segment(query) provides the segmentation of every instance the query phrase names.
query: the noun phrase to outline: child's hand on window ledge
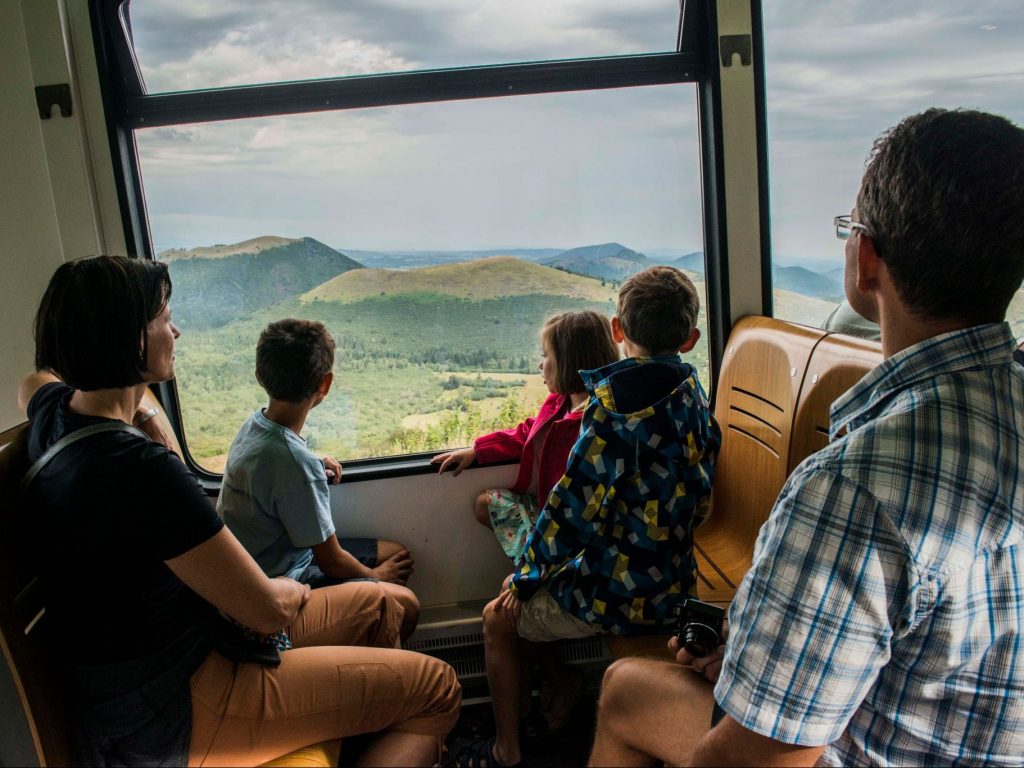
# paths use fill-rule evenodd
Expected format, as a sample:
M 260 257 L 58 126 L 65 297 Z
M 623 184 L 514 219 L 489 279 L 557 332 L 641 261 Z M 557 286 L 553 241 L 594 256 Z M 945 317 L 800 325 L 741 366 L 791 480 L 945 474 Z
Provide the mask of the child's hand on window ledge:
M 339 462 L 332 457 L 325 456 L 320 459 L 324 465 L 329 484 L 339 484 L 342 476 L 342 468 Z
M 453 476 L 457 476 L 467 467 L 475 461 L 476 455 L 474 448 L 470 447 L 447 452 L 434 456 L 431 460 L 431 464 L 440 464 L 439 470 L 439 474 L 443 474 L 446 471 L 452 470 Z

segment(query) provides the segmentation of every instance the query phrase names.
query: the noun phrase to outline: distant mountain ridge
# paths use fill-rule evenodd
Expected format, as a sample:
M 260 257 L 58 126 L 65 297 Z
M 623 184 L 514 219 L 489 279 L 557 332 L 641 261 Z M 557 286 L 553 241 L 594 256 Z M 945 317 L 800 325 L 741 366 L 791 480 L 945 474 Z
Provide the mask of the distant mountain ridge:
M 646 256 L 615 242 L 573 248 L 543 262 L 547 266 L 575 273 L 618 282 L 653 264 Z
M 843 295 L 844 291 L 842 283 L 829 275 L 816 272 L 797 266 L 781 266 L 776 263 L 773 267 L 773 286 L 814 298 L 836 300 L 840 299 Z
M 184 250 L 176 249 L 162 252 L 158 257 L 167 263 L 174 286 L 174 316 L 183 327 L 205 328 L 221 326 L 243 315 L 305 292 L 344 272 L 362 268 L 362 264 L 312 238 L 295 239 L 263 237 L 234 244 Z
M 301 242 L 303 238 L 298 239 L 266 235 L 231 244 L 219 244 L 212 246 L 202 246 L 189 249 L 168 249 L 159 253 L 157 259 L 169 263 L 176 260 L 198 258 L 206 259 L 219 258 L 225 258 L 238 255 L 255 254 L 271 249 L 290 245 Z
M 684 270 L 697 273 L 703 275 L 705 271 L 705 259 L 703 251 L 698 251 L 689 253 L 670 261 L 658 262 Z
M 162 251 L 157 258 L 168 264 L 175 287 L 175 316 L 185 328 L 217 327 L 284 300 L 350 302 L 386 296 L 451 296 L 474 301 L 507 296 L 567 296 L 583 301 L 606 301 L 604 281 L 614 286 L 640 270 L 659 264 L 674 266 L 701 280 L 705 270 L 704 253 L 656 248 L 654 258 L 614 241 L 564 250 L 547 248 L 517 248 L 453 251 L 430 250 L 404 251 L 338 251 L 311 237 L 294 238 L 266 235 L 235 243 Z M 842 268 L 824 260 L 814 266 L 773 263 L 774 288 L 818 300 L 834 301 L 843 295 Z M 597 282 L 580 281 L 574 276 L 592 278 Z

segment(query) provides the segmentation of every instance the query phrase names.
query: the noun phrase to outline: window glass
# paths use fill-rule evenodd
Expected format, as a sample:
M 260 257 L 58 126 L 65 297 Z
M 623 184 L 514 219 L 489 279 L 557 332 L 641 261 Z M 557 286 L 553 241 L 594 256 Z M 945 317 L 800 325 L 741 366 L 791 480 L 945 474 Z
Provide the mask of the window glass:
M 133 43 L 146 86 L 149 93 L 211 88 L 235 85 L 515 62 L 675 51 L 679 9 L 679 0 L 586 0 L 369 0 L 149 0 L 131 0 L 129 14 Z
M 547 392 L 538 375 L 538 331 L 545 316 L 556 310 L 588 308 L 611 315 L 617 287 L 625 276 L 654 263 L 674 263 L 689 271 L 704 297 L 700 174 L 694 85 L 673 85 L 277 117 L 141 130 L 136 135 L 154 249 L 171 267 L 174 317 L 182 329 L 175 369 L 189 450 L 202 465 L 218 471 L 239 425 L 266 400 L 253 375 L 255 340 L 269 321 L 290 316 L 322 320 L 337 339 L 336 382 L 328 399 L 312 412 L 304 433 L 313 448 L 346 459 L 407 453 L 468 444 L 483 431 L 508 427 L 533 414 Z M 707 332 L 690 358 L 707 386 Z
M 1024 17 L 1019 0 L 981 0 L 977 2 L 885 2 L 881 0 L 805 0 L 764 5 L 768 124 L 770 159 L 775 317 L 819 327 L 842 297 L 843 244 L 834 237 L 833 217 L 851 212 L 872 140 L 903 117 L 930 107 L 969 107 L 994 112 L 1024 126 L 1024 46 Z M 1009 318 L 1017 336 L 1024 336 L 1024 293 L 1010 307 Z

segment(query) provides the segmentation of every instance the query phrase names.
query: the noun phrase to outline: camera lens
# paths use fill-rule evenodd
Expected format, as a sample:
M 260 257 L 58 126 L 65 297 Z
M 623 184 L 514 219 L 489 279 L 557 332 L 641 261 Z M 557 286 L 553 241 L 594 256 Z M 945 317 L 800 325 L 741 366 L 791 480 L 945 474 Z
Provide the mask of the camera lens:
M 685 648 L 692 656 L 700 658 L 709 655 L 719 643 L 719 635 L 712 627 L 695 622 L 685 624 L 682 635 L 682 643 Z

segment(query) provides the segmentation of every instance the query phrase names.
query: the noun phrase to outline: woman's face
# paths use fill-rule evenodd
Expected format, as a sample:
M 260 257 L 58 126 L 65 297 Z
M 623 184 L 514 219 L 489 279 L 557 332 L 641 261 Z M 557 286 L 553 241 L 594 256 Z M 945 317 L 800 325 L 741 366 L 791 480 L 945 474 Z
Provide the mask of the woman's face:
M 542 380 L 547 387 L 550 393 L 554 394 L 555 391 L 553 387 L 556 370 L 556 361 L 546 341 L 542 337 L 541 344 L 541 360 L 539 366 Z
M 171 320 L 171 313 L 169 305 L 165 303 L 159 314 L 147 324 L 148 347 L 146 359 L 146 365 L 148 372 L 148 381 L 154 383 L 168 380 L 174 377 L 174 353 L 175 339 L 180 336 L 180 331 Z

